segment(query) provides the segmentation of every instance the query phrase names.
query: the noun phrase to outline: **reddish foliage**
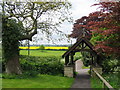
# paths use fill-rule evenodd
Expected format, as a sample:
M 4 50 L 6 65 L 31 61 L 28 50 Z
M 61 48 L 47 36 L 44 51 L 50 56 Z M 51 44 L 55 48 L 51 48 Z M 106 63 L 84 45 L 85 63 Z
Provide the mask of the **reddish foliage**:
M 110 54 L 118 55 L 120 56 L 120 27 L 120 2 L 100 2 L 99 4 L 95 4 L 92 6 L 96 5 L 100 5 L 100 11 L 95 12 L 91 13 L 90 13 L 88 17 L 85 16 L 80 19 L 76 20 L 76 24 L 75 22 L 72 33 L 70 36 L 74 38 L 76 38 L 81 35 L 83 34 L 81 34 L 83 30 L 83 27 L 87 33 L 86 35 L 87 37 L 92 35 L 90 35 L 91 32 L 96 35 L 97 34 L 104 36 L 100 39 L 102 39 L 102 40 L 96 40 L 96 44 L 97 43 L 95 47 L 95 50 L 98 51 L 105 52 L 103 53 Z M 105 38 L 107 39 L 103 39 L 102 38 L 106 37 Z M 90 40 L 91 37 L 89 37 Z

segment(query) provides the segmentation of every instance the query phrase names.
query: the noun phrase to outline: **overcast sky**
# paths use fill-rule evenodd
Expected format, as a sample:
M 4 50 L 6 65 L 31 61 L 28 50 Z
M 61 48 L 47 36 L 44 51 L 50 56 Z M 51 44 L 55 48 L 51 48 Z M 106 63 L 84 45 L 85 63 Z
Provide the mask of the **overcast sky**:
M 99 3 L 95 0 L 69 0 L 72 4 L 72 10 L 71 8 L 72 16 L 75 23 L 75 19 L 76 20 L 84 16 L 87 16 L 90 15 L 88 14 L 97 10 L 97 7 L 96 6 L 92 6 L 92 7 L 90 6 L 96 3 Z M 62 24 L 60 30 L 66 33 L 66 34 L 70 34 L 72 30 L 73 24 L 74 23 L 68 23 L 66 22 Z M 47 39 L 42 39 L 44 40 L 40 40 L 37 42 L 33 42 L 30 44 L 34 44 L 32 43 L 37 44 L 53 44 L 50 40 L 48 43 Z M 70 44 L 71 42 L 68 43 L 67 40 L 62 40 L 64 41 L 55 41 L 56 44 Z M 74 39 L 70 39 L 72 40 L 72 44 L 74 44 L 76 40 Z M 58 37 L 60 36 L 54 35 L 53 39 L 57 37 Z M 37 35 L 34 37 L 38 36 L 39 38 L 39 35 Z M 43 35 L 42 37 L 44 37 Z

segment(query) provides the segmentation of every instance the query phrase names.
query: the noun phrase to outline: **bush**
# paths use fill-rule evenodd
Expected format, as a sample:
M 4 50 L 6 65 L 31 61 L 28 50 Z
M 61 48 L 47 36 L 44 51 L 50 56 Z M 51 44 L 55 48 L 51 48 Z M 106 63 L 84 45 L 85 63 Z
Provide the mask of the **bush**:
M 41 57 L 27 56 L 21 56 L 20 60 L 22 68 L 24 71 L 35 71 L 41 74 L 47 74 L 52 75 L 63 74 L 64 68 L 64 66 L 62 62 L 60 62 L 60 59 L 62 58 L 53 56 L 47 57 Z
M 2 74 L 2 78 L 7 79 L 20 79 L 27 78 L 36 77 L 38 74 L 38 72 L 34 71 L 25 71 L 27 72 L 22 72 L 24 73 L 20 75 L 12 74 L 8 74 L 4 73 Z
M 29 56 L 20 56 L 20 63 L 22 68 L 24 72 L 23 75 L 24 73 L 26 77 L 26 74 L 29 74 L 30 76 L 34 76 L 34 72 L 36 75 L 36 73 L 43 74 L 56 75 L 60 74 L 60 75 L 62 74 L 63 75 L 64 70 L 64 66 L 63 62 L 59 61 L 62 59 L 60 57 L 52 56 L 43 57 Z M 5 70 L 5 62 L 3 59 L 2 64 L 2 72 L 6 71 Z M 12 77 L 13 79 L 14 75 L 12 75 L 11 77 L 10 75 L 10 79 Z M 9 77 L 6 75 L 4 75 L 4 77 Z
M 39 50 L 45 50 L 45 46 L 44 45 L 40 45 Z
M 83 57 L 82 58 L 82 59 L 84 66 L 88 67 L 90 64 L 91 56 L 90 58 L 90 53 L 88 52 L 83 52 L 81 53 Z
M 81 56 L 75 56 L 74 59 L 74 61 L 77 60 L 81 59 Z
M 116 89 L 120 87 L 120 73 L 104 73 L 103 76 L 113 87 L 113 88 L 117 88 Z
M 113 59 L 107 59 L 105 60 L 104 60 L 102 64 L 104 72 L 112 72 L 119 71 L 119 67 L 120 68 L 118 64 L 118 60 L 117 59 L 111 60 Z

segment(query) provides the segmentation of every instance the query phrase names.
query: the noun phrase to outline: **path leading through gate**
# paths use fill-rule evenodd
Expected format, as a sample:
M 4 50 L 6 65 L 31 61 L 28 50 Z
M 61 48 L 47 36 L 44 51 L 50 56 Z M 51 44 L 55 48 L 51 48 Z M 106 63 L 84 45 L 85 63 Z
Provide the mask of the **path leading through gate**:
M 90 75 L 88 74 L 88 70 L 90 69 L 82 69 L 83 63 L 81 60 L 77 60 L 76 63 L 76 67 L 75 65 L 76 69 L 77 73 L 78 71 L 77 77 L 76 75 L 75 80 L 71 88 L 71 89 L 74 88 L 86 88 L 90 89 L 91 88 L 90 83 Z

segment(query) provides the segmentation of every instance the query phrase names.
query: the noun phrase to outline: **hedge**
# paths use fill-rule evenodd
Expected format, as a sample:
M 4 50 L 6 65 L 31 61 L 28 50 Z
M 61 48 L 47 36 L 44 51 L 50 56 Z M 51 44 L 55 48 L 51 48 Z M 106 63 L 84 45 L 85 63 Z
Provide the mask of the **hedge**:
M 25 56 L 21 55 L 20 58 L 20 63 L 24 74 L 24 72 L 30 72 L 42 74 L 56 75 L 60 74 L 58 75 L 63 75 L 64 70 L 64 66 L 63 62 L 62 62 L 60 57 L 52 56 L 43 57 L 29 56 Z M 6 62 L 2 61 L 2 72 L 6 71 L 5 70 L 5 63 Z
M 21 66 L 24 71 L 35 71 L 41 74 L 49 74 L 50 75 L 63 74 L 64 69 L 64 65 L 60 60 L 62 59 L 60 57 L 52 56 L 43 57 L 29 56 L 21 56 L 20 59 Z

